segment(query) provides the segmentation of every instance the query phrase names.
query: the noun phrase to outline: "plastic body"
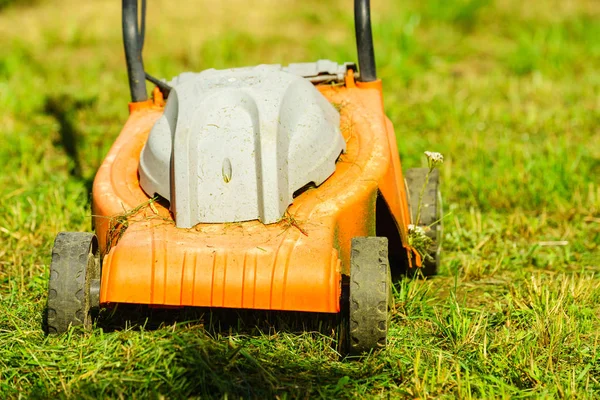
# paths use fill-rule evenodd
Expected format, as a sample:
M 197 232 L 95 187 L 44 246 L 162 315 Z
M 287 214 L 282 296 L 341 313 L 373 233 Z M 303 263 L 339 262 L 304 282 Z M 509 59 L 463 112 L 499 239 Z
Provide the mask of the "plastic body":
M 189 228 L 199 223 L 214 223 L 237 222 L 257 219 L 264 223 L 273 223 L 280 220 L 293 200 L 293 193 L 309 183 L 319 185 L 335 171 L 335 162 L 346 146 L 340 127 L 339 113 L 309 81 L 298 75 L 282 71 L 281 66 L 271 65 L 223 70 L 207 70 L 200 73 L 186 73 L 175 79 L 163 114 L 153 127 L 141 154 L 140 167 L 140 184 L 147 194 L 153 197 L 156 193 L 170 201 L 170 208 L 174 215 L 177 227 Z
M 390 244 L 390 248 L 404 246 L 408 254 L 406 231 L 410 218 L 395 136 L 391 123 L 384 114 L 380 81 L 365 83 L 355 82 L 349 70 L 344 87 L 325 85 L 317 87 L 326 99 L 341 110 L 340 129 L 346 143 L 346 151 L 337 162 L 335 172 L 318 188 L 308 189 L 297 196 L 282 220 L 266 226 L 257 220 L 230 224 L 199 224 L 189 229 L 177 228 L 167 208 L 157 202 L 149 206 L 149 198 L 141 188 L 138 179 L 138 162 L 152 126 L 164 112 L 159 94 L 155 89 L 155 102 L 131 103 L 131 116 L 97 173 L 93 188 L 93 208 L 94 222 L 103 258 L 100 303 L 136 303 L 157 305 L 247 308 L 323 312 L 340 312 L 341 275 L 349 273 L 351 240 L 356 236 L 376 236 L 376 207 L 378 196 L 383 199 L 390 219 L 401 240 Z

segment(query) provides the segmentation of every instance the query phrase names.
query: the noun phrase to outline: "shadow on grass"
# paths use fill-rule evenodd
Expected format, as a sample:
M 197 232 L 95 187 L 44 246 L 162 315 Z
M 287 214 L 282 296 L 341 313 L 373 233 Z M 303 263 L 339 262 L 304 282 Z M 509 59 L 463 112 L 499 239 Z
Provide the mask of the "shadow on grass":
M 95 330 L 86 333 L 81 327 L 72 328 L 68 333 L 48 339 L 58 350 L 73 345 L 73 339 L 82 344 L 73 348 L 85 348 L 85 360 L 93 363 L 84 368 L 97 368 L 92 379 L 82 379 L 69 387 L 70 396 L 81 398 L 159 398 L 163 396 L 170 398 L 225 398 L 229 396 L 233 398 L 354 398 L 360 385 L 382 371 L 382 360 L 377 356 L 369 357 L 361 363 L 347 361 L 358 360 L 340 355 L 339 344 L 343 341 L 338 327 L 343 323 L 341 314 L 228 309 L 186 308 L 171 309 L 121 304 L 112 308 L 103 309 L 96 317 Z M 33 397 L 46 398 L 51 394 L 44 385 L 32 391 Z
M 343 322 L 341 314 L 225 309 L 185 308 L 177 309 L 151 308 L 147 306 L 127 305 L 122 304 L 112 310 L 106 309 L 98 317 L 96 326 L 103 328 L 104 332 L 119 332 L 140 341 L 141 333 L 150 331 L 152 346 L 157 346 L 157 340 L 167 347 L 170 358 L 168 370 L 173 374 L 170 381 L 161 383 L 156 389 L 157 393 L 184 398 L 195 396 L 221 398 L 225 395 L 247 398 L 308 398 L 327 393 L 327 397 L 351 397 L 340 393 L 349 382 L 370 376 L 363 367 L 351 362 L 339 362 L 351 359 L 342 355 L 340 345 L 343 341 L 339 327 Z M 110 392 L 103 391 L 94 394 L 101 396 L 118 396 L 120 391 Z M 92 385 L 79 388 L 86 392 L 100 389 Z M 124 393 L 132 393 L 128 388 Z
M 47 98 L 45 106 L 45 112 L 56 120 L 59 125 L 59 141 L 55 144 L 63 148 L 66 154 L 72 163 L 69 173 L 71 176 L 84 184 L 88 193 L 91 193 L 94 175 L 86 177 L 83 173 L 82 166 L 78 150 L 81 145 L 83 135 L 76 121 L 76 113 L 80 110 L 93 106 L 96 100 L 95 98 L 77 99 L 67 93 Z
M 261 310 L 245 309 L 208 308 L 189 307 L 177 308 L 154 307 L 143 305 L 120 304 L 111 309 L 104 309 L 97 317 L 97 326 L 102 327 L 105 332 L 112 332 L 125 329 L 140 330 L 155 330 L 174 325 L 201 325 L 206 333 L 212 336 L 239 334 L 248 335 L 260 335 L 283 331 L 290 333 L 300 333 L 308 331 L 330 334 L 333 329 L 337 329 L 339 321 L 339 314 Z

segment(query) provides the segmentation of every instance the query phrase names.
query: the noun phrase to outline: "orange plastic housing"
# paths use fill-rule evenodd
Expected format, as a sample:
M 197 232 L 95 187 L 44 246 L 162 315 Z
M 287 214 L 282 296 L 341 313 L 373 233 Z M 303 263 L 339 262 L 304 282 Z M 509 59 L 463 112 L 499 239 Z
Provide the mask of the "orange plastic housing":
M 408 250 L 406 232 L 410 217 L 394 131 L 383 110 L 381 82 L 355 83 L 350 72 L 344 86 L 323 85 L 318 87 L 322 94 L 340 110 L 342 132 L 347 142 L 347 152 L 341 155 L 334 174 L 319 187 L 306 190 L 295 198 L 285 217 L 278 223 L 265 225 L 257 221 L 223 224 L 199 224 L 189 229 L 177 229 L 165 204 L 150 200 L 139 185 L 138 168 L 140 153 L 155 122 L 162 113 L 164 102 L 156 89 L 154 100 L 130 105 L 130 117 L 99 170 L 93 185 L 93 220 L 103 256 L 100 303 L 136 303 L 154 305 L 246 308 L 322 312 L 340 312 L 341 275 L 349 272 L 351 238 L 359 236 L 373 236 L 376 232 L 376 199 L 380 194 L 385 201 L 404 247 Z

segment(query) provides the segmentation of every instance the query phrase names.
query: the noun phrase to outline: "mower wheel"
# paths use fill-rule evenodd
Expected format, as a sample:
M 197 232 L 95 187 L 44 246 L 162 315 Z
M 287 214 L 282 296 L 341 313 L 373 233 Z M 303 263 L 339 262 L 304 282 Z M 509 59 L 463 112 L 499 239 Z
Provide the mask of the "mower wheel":
M 419 226 L 428 228 L 426 235 L 433 240 L 433 244 L 429 247 L 428 252 L 429 257 L 424 258 L 421 270 L 424 276 L 431 276 L 437 274 L 440 261 L 441 243 L 443 226 L 441 221 L 442 211 L 442 204 L 441 193 L 439 189 L 440 181 L 438 169 L 434 169 L 430 174 L 423 194 Z M 426 181 L 426 177 L 429 170 L 428 168 L 416 168 L 406 170 L 405 176 L 408 192 L 409 204 L 411 211 L 411 220 L 415 225 L 418 210 L 419 198 L 421 192 Z M 418 269 L 413 268 L 408 271 L 409 275 L 414 275 Z
M 348 336 L 348 354 L 357 355 L 376 349 L 382 349 L 386 347 L 388 324 L 388 309 L 391 304 L 391 275 L 388 257 L 388 240 L 384 237 L 358 237 L 352 239 L 351 250 L 349 293 Z
M 56 334 L 66 332 L 70 326 L 82 326 L 87 329 L 91 327 L 92 321 L 91 310 L 99 306 L 98 294 L 100 269 L 99 265 L 98 244 L 96 236 L 92 233 L 72 232 L 61 232 L 56 237 L 53 248 L 48 289 L 47 316 L 47 334 Z

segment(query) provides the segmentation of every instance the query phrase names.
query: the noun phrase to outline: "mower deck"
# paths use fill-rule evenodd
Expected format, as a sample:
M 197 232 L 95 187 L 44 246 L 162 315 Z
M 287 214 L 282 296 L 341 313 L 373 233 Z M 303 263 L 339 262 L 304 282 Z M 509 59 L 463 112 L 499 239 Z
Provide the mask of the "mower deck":
M 402 240 L 397 243 L 390 242 L 390 248 L 407 242 L 405 228 L 410 222 L 403 177 L 399 162 L 394 131 L 383 110 L 380 81 L 366 83 L 354 82 L 351 70 L 344 86 L 321 85 L 317 87 L 326 98 L 340 109 L 342 133 L 347 143 L 347 152 L 341 155 L 333 175 L 317 188 L 310 188 L 297 195 L 284 218 L 277 223 L 265 225 L 257 221 L 221 224 L 200 224 L 188 229 L 177 228 L 168 209 L 159 202 L 152 202 L 140 187 L 138 169 L 140 154 L 152 127 L 163 111 L 160 95 L 153 102 L 135 103 L 129 119 L 98 172 L 93 186 L 93 210 L 95 227 L 104 259 L 102 265 L 100 303 L 135 303 L 155 305 L 246 308 L 322 312 L 340 312 L 341 274 L 350 274 L 350 241 L 355 237 L 376 235 L 376 201 L 379 194 L 383 197 Z

